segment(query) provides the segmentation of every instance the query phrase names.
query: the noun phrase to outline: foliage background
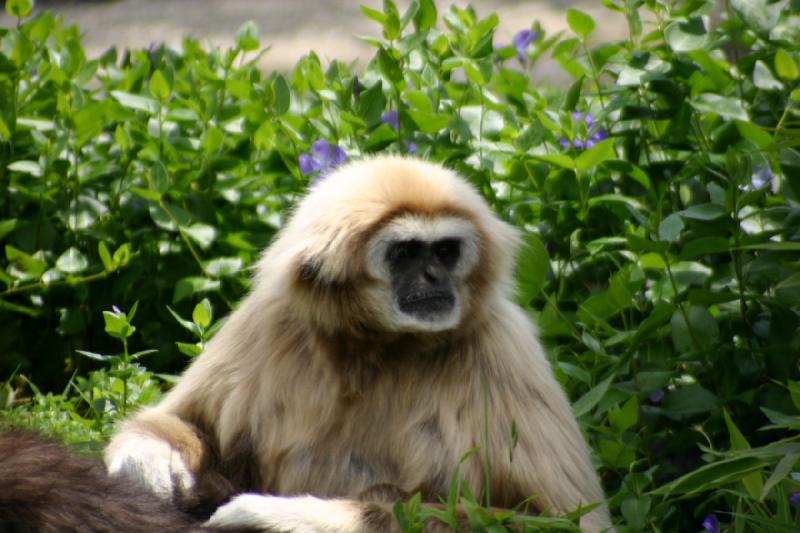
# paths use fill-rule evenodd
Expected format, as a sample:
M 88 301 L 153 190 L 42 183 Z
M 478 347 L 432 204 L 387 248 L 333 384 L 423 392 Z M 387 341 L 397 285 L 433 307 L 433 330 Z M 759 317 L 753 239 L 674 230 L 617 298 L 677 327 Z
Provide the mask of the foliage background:
M 800 1 L 731 0 L 721 21 L 710 23 L 714 1 L 604 0 L 607 8 L 626 14 L 630 38 L 619 42 L 593 43 L 594 19 L 575 9 L 565 12 L 571 32 L 549 36 L 532 20 L 529 33 L 508 44 L 494 39 L 497 17 L 458 7 L 441 14 L 431 0 L 416 0 L 404 14 L 387 0 L 382 11 L 362 9 L 380 28 L 374 59 L 360 73 L 336 60 L 324 67 L 313 52 L 288 73 L 262 72 L 254 65 L 263 50 L 255 24 L 243 23 L 233 50 L 208 49 L 187 38 L 182 49 L 110 50 L 99 58 L 86 58 L 78 31 L 46 12 L 29 19 L 30 1 L 6 0 L 6 10 L 20 21 L 16 27 L 0 29 L 0 241 L 0 409 L 5 422 L 39 428 L 91 450 L 101 446 L 116 419 L 130 409 L 153 401 L 210 336 L 249 286 L 248 269 L 317 173 L 308 160 L 326 165 L 323 140 L 354 158 L 380 151 L 411 152 L 456 168 L 481 191 L 498 214 L 524 230 L 527 243 L 518 263 L 519 298 L 538 322 L 558 374 L 591 441 L 619 531 L 666 530 L 794 531 L 797 521 L 800 402 L 800 158 L 799 145 Z M 548 53 L 575 79 L 568 91 L 541 87 L 528 75 L 533 64 Z M 470 507 L 475 527 L 522 520 Z M 411 531 L 424 516 L 414 501 L 398 514 Z

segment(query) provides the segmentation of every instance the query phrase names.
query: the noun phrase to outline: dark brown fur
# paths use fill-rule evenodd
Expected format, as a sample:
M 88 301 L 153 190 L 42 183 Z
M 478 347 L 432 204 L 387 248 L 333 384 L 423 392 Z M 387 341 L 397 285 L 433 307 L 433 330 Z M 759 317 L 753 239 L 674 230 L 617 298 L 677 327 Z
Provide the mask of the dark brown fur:
M 109 478 L 102 462 L 73 454 L 61 444 L 32 433 L 18 430 L 0 433 L 0 531 L 7 533 L 41 533 L 74 531 L 110 532 L 211 531 L 200 526 L 199 520 L 163 502 L 146 489 L 119 478 Z

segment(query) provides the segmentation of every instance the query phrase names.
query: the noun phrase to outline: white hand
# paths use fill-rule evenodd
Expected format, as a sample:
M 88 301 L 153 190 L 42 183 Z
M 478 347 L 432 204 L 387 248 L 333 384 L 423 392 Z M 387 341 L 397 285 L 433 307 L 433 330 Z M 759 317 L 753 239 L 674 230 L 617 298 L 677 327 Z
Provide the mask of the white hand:
M 364 530 L 361 509 L 358 502 L 347 500 L 326 500 L 310 496 L 292 497 L 282 497 L 253 494 L 241 494 L 217 510 L 204 526 L 222 528 L 229 527 L 256 528 L 289 532 L 346 533 L 357 533 Z
M 175 494 L 186 494 L 194 485 L 194 477 L 178 451 L 174 449 L 165 441 L 154 437 L 137 436 L 128 438 L 116 446 L 106 460 L 109 473 L 114 476 L 123 476 L 141 483 L 162 499 L 171 500 Z

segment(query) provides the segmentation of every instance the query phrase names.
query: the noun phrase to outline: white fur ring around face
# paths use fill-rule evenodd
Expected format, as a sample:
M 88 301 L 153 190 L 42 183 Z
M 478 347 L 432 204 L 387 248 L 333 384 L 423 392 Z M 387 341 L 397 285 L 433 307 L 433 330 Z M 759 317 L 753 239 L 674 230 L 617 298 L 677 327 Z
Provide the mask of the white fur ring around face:
M 343 533 L 358 533 L 363 531 L 359 502 L 347 500 L 324 500 L 312 496 L 286 497 L 270 496 L 255 494 L 241 494 L 217 510 L 204 526 L 211 527 L 247 527 L 290 532 Z
M 135 436 L 127 439 L 120 444 L 106 460 L 109 473 L 114 476 L 123 476 L 141 483 L 162 499 L 171 500 L 175 494 L 185 494 L 194 486 L 194 478 L 178 451 L 174 449 L 165 441 L 157 438 L 144 436 Z

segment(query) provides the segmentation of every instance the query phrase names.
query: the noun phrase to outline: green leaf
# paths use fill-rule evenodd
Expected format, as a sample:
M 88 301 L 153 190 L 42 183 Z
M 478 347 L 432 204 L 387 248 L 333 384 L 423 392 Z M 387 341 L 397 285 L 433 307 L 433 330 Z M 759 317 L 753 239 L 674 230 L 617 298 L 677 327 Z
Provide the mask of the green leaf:
M 761 127 L 755 123 L 737 120 L 735 122 L 740 135 L 746 139 L 752 142 L 760 149 L 765 149 L 772 144 L 772 136 Z
M 683 219 L 674 212 L 663 219 L 659 225 L 658 233 L 660 238 L 658 239 L 669 242 L 673 242 L 678 239 L 684 227 Z
M 99 241 L 98 246 L 98 253 L 101 260 L 104 266 L 105 272 L 111 272 L 116 268 L 112 260 L 111 255 L 107 246 L 104 241 Z
M 731 445 L 731 450 L 738 451 L 751 449 L 751 446 L 729 415 L 726 409 L 723 409 L 723 416 L 729 433 Z M 755 499 L 759 499 L 763 490 L 763 480 L 760 472 L 756 471 L 743 477 L 742 482 L 751 498 Z
M 721 117 L 733 120 L 749 121 L 749 117 L 744 105 L 740 99 L 731 97 L 725 97 L 715 94 L 706 93 L 690 100 L 690 104 L 698 111 L 717 114 Z
M 148 184 L 152 192 L 158 193 L 158 200 L 169 189 L 170 183 L 168 172 L 165 165 L 160 160 L 154 162 L 149 169 L 148 178 Z
M 520 296 L 524 306 L 528 304 L 538 295 L 545 283 L 547 274 L 550 270 L 549 261 L 549 256 L 545 247 L 540 238 L 536 235 L 532 233 L 526 233 L 524 237 L 524 244 L 521 249 L 518 261 L 518 268 L 517 273 Z
M 363 91 L 359 99 L 357 109 L 358 114 L 362 117 L 369 127 L 379 124 L 382 115 L 386 106 L 386 99 L 383 93 L 382 83 L 379 81 L 365 91 Z
M 116 267 L 124 266 L 129 263 L 131 254 L 130 249 L 130 243 L 124 243 L 114 252 L 113 257 L 113 262 Z
M 160 108 L 160 104 L 157 100 L 150 98 L 117 90 L 112 90 L 111 94 L 122 106 L 139 111 L 144 111 L 150 114 L 157 114 Z
M 10 245 L 5 245 L 6 259 L 12 263 L 23 273 L 29 277 L 38 278 L 47 270 L 48 266 L 46 262 L 28 254 Z
M 385 23 L 387 16 L 382 12 L 364 5 L 360 5 L 360 9 L 363 14 L 368 18 L 382 25 Z
M 559 167 L 572 170 L 575 169 L 575 162 L 572 158 L 565 154 L 545 154 L 543 155 L 538 155 L 534 156 L 535 158 L 553 165 Z
M 800 460 L 800 453 L 791 453 L 780 459 L 772 473 L 764 484 L 760 495 L 758 499 L 763 501 L 768 495 L 772 488 L 789 476 L 795 468 L 796 463 Z
M 615 139 L 609 138 L 599 142 L 589 149 L 582 152 L 575 160 L 575 166 L 580 172 L 585 172 L 608 160 L 614 159 L 616 156 L 614 148 L 615 144 Z
M 595 29 L 595 22 L 593 18 L 587 14 L 575 8 L 569 8 L 567 11 L 567 21 L 569 28 L 583 39 L 586 39 L 590 33 Z
M 10 218 L 12 219 L 8 219 L 0 221 L 0 239 L 3 239 L 7 235 L 15 230 L 17 226 L 18 219 L 14 218 Z
M 635 460 L 635 454 L 631 448 L 625 444 L 617 441 L 609 440 L 600 440 L 600 454 L 603 460 L 608 464 L 613 467 L 627 470 Z
M 124 340 L 131 336 L 137 329 L 129 323 L 127 318 L 124 313 L 119 312 L 103 311 L 103 315 L 105 323 L 105 331 L 113 337 Z
M 259 29 L 256 23 L 252 20 L 246 20 L 239 28 L 236 34 L 236 45 L 240 50 L 247 51 L 257 50 L 260 46 L 259 35 Z
M 429 113 L 413 109 L 408 110 L 408 114 L 416 124 L 419 129 L 424 133 L 431 134 L 437 133 L 446 127 L 450 120 L 450 115 L 443 113 Z
M 210 326 L 213 314 L 210 301 L 206 298 L 203 298 L 194 308 L 192 316 L 193 321 L 201 330 L 205 330 Z
M 22 173 L 29 174 L 36 177 L 41 177 L 42 174 L 40 165 L 36 161 L 19 160 L 7 165 L 8 169 L 13 171 Z
M 204 249 L 208 249 L 217 237 L 218 233 L 214 227 L 203 223 L 198 222 L 186 227 L 182 227 L 183 232 L 187 234 L 190 238 L 198 244 Z
M 725 253 L 730 251 L 733 248 L 727 239 L 720 237 L 703 237 L 691 241 L 685 244 L 680 253 L 680 260 L 688 260 L 710 254 Z
M 718 219 L 726 215 L 724 207 L 720 205 L 712 203 L 705 203 L 692 206 L 684 210 L 677 213 L 679 215 L 684 218 L 703 221 L 709 221 Z
M 202 337 L 203 333 L 202 329 L 194 322 L 184 319 L 174 310 L 170 306 L 166 306 L 168 310 L 179 324 L 200 339 Z
M 789 81 L 793 81 L 800 77 L 800 71 L 796 63 L 789 52 L 782 48 L 776 50 L 774 62 L 775 62 L 775 70 L 778 76 L 783 79 Z
M 637 396 L 631 396 L 619 409 L 613 409 L 608 412 L 609 421 L 613 429 L 618 433 L 622 433 L 636 424 L 638 420 L 639 403 Z
M 567 91 L 563 109 L 571 112 L 575 110 L 580 98 L 583 85 L 586 78 L 585 76 L 580 76 L 571 86 L 569 90 Z
M 219 281 L 195 276 L 189 276 L 178 281 L 175 286 L 172 302 L 177 303 L 195 294 L 213 291 L 219 289 L 221 285 Z
M 634 497 L 636 496 L 630 496 L 621 503 L 620 509 L 629 526 L 639 531 L 644 531 L 647 517 L 651 507 L 651 498 L 644 496 Z
M 383 34 L 385 38 L 391 41 L 398 39 L 401 34 L 401 23 L 399 13 L 396 5 L 393 0 L 383 0 L 383 6 L 385 17 L 383 24 Z
M 382 47 L 379 51 L 377 57 L 377 61 L 381 74 L 389 81 L 393 84 L 398 84 L 403 81 L 403 71 L 397 59 L 386 49 Z
M 777 21 L 768 8 L 766 0 L 731 0 L 731 5 L 742 17 L 747 25 L 758 32 L 769 32 L 775 25 Z
M 162 103 L 169 99 L 172 89 L 170 85 L 161 70 L 156 70 L 152 75 L 150 80 L 149 87 L 150 95 L 157 99 Z
M 27 17 L 31 13 L 33 6 L 33 0 L 6 0 L 5 8 L 8 14 L 16 18 L 21 19 Z
M 436 23 L 438 15 L 436 6 L 434 0 L 418 0 L 418 8 L 413 18 L 415 29 L 419 32 L 424 32 L 434 27 Z
M 82 350 L 74 350 L 78 353 L 91 359 L 103 362 L 108 362 L 108 360 L 112 358 L 112 356 L 104 355 L 93 352 L 86 351 Z
M 719 403 L 717 396 L 699 385 L 690 385 L 668 393 L 663 402 L 661 408 L 665 416 L 677 420 L 682 420 L 695 415 L 711 412 L 718 409 Z
M 757 60 L 754 65 L 753 78 L 753 82 L 755 86 L 763 90 L 780 90 L 783 88 L 783 84 L 776 79 L 774 77 L 768 66 L 762 60 Z
M 758 471 L 766 465 L 766 460 L 757 457 L 743 456 L 719 461 L 699 468 L 669 483 L 663 485 L 654 490 L 651 494 L 660 495 L 675 494 L 680 495 L 684 494 L 691 495 L 710 491 L 716 488 L 739 480 L 751 472 Z
M 176 342 L 176 345 L 181 353 L 190 357 L 194 358 L 202 353 L 202 347 L 197 344 L 188 343 L 180 342 Z
M 613 374 L 594 387 L 586 393 L 574 403 L 573 408 L 576 417 L 580 417 L 587 413 L 598 404 L 605 395 L 609 388 L 614 378 Z
M 205 271 L 210 275 L 216 278 L 225 277 L 232 277 L 238 274 L 244 267 L 244 261 L 238 257 L 223 257 L 219 258 L 213 259 L 204 264 Z
M 285 77 L 280 74 L 276 74 L 272 80 L 272 84 L 275 95 L 275 111 L 278 116 L 285 114 L 289 110 L 291 101 L 291 93 L 289 85 Z
M 787 304 L 790 305 L 800 301 L 800 272 L 797 272 L 780 281 L 775 287 L 775 295 L 778 300 Z
M 708 41 L 708 35 L 702 17 L 693 17 L 685 21 L 675 21 L 671 23 L 665 28 L 664 33 L 665 40 L 674 51 L 679 52 L 687 52 L 701 49 L 705 47 Z
M 688 325 L 682 312 L 676 310 L 671 321 L 673 343 L 678 353 L 684 353 L 711 348 L 719 340 L 719 327 L 713 316 L 703 307 L 694 305 L 687 310 Z
M 215 126 L 209 126 L 204 135 L 201 144 L 203 150 L 207 155 L 211 156 L 215 154 L 223 147 L 225 135 L 220 129 Z
M 84 271 L 89 266 L 89 261 L 79 250 L 74 247 L 70 247 L 56 260 L 55 267 L 59 270 L 66 273 L 73 274 Z

